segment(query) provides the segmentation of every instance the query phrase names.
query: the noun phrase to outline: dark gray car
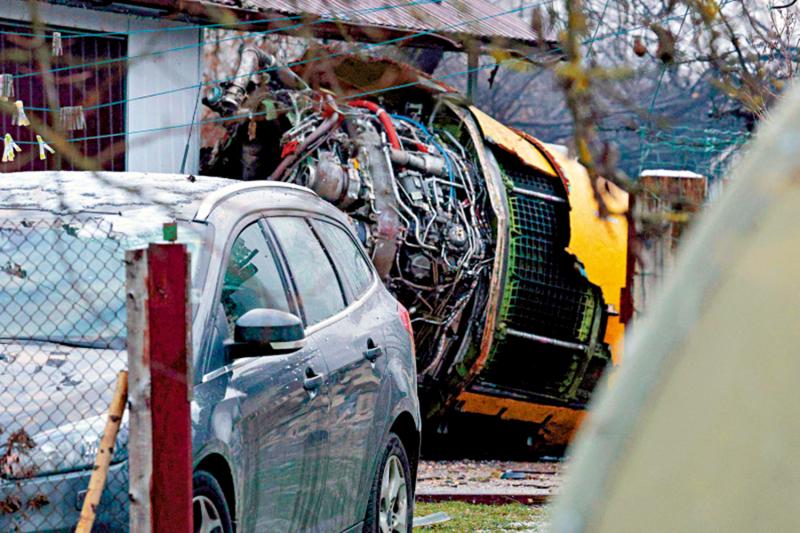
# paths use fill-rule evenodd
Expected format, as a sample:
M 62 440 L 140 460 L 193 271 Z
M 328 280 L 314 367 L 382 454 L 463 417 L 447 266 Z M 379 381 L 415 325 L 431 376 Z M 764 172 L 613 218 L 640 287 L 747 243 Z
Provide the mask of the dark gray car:
M 103 312 L 47 323 L 27 319 L 21 326 L 10 316 L 0 332 L 0 424 L 9 431 L 23 423 L 36 445 L 14 463 L 32 467 L 25 475 L 4 464 L 0 470 L 0 502 L 12 495 L 24 503 L 43 493 L 50 503 L 0 515 L 0 530 L 70 530 L 78 521 L 80 498 L 88 483 L 92 459 L 116 372 L 125 366 L 124 330 L 113 325 L 124 324 L 123 249 L 155 239 L 163 220 L 177 218 L 179 238 L 192 251 L 194 387 L 192 414 L 196 531 L 410 531 L 420 428 L 412 334 L 407 312 L 384 288 L 343 214 L 305 188 L 271 182 L 243 183 L 213 178 L 124 173 L 63 173 L 7 173 L 3 179 L 14 185 L 0 194 L 0 261 L 4 266 L 0 281 L 0 313 L 43 313 L 33 294 L 46 291 L 43 300 L 61 293 L 67 301 L 77 285 L 55 267 L 66 258 L 64 246 L 72 246 L 78 259 L 66 267 L 74 277 L 91 270 L 87 286 L 104 305 Z M 98 528 L 116 531 L 127 528 L 127 455 L 124 429 L 98 515 Z M 298 326 L 303 342 L 286 342 L 277 350 L 242 350 L 231 341 L 235 331 L 249 324 Z M 108 241 L 113 248 L 100 269 L 93 262 Z M 57 274 L 35 276 L 41 262 Z M 49 257 L 47 250 L 61 250 L 58 257 Z M 90 321 L 107 321 L 101 329 Z

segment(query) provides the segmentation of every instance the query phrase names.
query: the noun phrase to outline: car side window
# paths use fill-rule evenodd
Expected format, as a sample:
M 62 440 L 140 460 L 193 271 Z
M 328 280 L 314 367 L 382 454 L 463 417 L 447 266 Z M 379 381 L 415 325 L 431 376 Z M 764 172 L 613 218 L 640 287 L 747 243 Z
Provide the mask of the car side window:
M 270 217 L 268 220 L 282 249 L 306 319 L 306 325 L 310 326 L 328 318 L 346 307 L 340 282 L 328 256 L 305 218 L 286 216 L 288 217 Z
M 257 221 L 245 228 L 238 236 L 232 246 L 228 260 L 221 293 L 221 301 L 231 333 L 237 319 L 250 310 L 258 308 L 274 309 L 291 312 L 284 283 L 277 265 L 276 259 L 261 227 Z
M 372 283 L 373 277 L 373 271 L 356 243 L 346 230 L 334 224 L 320 220 L 315 220 L 314 225 L 325 244 L 326 249 L 333 257 L 338 266 L 340 275 L 347 280 L 355 298 L 359 297 L 365 293 Z

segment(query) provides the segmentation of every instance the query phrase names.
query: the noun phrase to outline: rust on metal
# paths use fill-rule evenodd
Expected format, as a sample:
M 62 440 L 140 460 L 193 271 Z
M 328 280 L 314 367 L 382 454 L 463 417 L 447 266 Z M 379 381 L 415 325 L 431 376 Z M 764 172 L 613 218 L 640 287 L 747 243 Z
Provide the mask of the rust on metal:
M 397 98 L 409 98 L 409 94 L 417 92 L 426 94 L 457 93 L 456 89 L 407 64 L 384 57 L 363 57 L 350 54 L 343 54 L 332 46 L 310 47 L 291 69 L 301 77 L 314 89 L 326 89 L 335 84 L 337 91 L 337 96 L 341 99 L 360 94 L 383 90 L 393 86 L 406 86 L 407 90 L 402 93 L 389 91 L 381 95 L 384 100 L 392 101 Z
M 471 0 L 464 2 L 370 0 L 355 2 L 344 0 L 245 0 L 234 2 L 227 0 L 187 0 L 180 2 L 168 0 L 136 0 L 136 7 L 150 8 L 197 21 L 221 22 L 229 20 L 238 22 L 233 28 L 242 31 L 248 30 L 280 32 L 305 38 L 335 39 L 366 42 L 379 42 L 391 39 L 401 39 L 399 45 L 436 46 L 448 50 L 462 51 L 473 41 L 504 48 L 525 50 L 540 47 L 554 48 L 558 40 L 554 30 L 547 33 L 543 44 L 536 32 L 518 14 L 525 7 L 504 9 L 486 0 Z
M 509 127 L 515 132 L 533 145 L 550 164 L 555 171 L 557 176 L 561 179 L 567 191 L 569 192 L 570 186 L 569 176 L 557 159 L 553 152 L 546 147 L 544 143 L 532 135 L 524 131 L 517 128 Z
M 477 358 L 466 370 L 466 374 L 460 382 L 453 387 L 452 393 L 444 407 L 450 407 L 458 400 L 458 396 L 481 371 L 489 358 L 494 339 L 497 319 L 503 288 L 503 274 L 507 260 L 508 234 L 508 207 L 504 192 L 504 185 L 495 165 L 488 160 L 485 152 L 479 127 L 464 110 L 454 105 L 449 105 L 450 109 L 462 119 L 476 145 L 476 153 L 484 175 L 490 203 L 495 217 L 496 233 L 495 251 L 488 295 L 485 307 L 485 321 Z
M 470 106 L 470 110 L 478 122 L 487 140 L 496 144 L 505 150 L 516 155 L 526 164 L 550 176 L 560 176 L 552 164 L 543 153 L 545 149 L 539 149 L 517 132 L 497 121 L 474 106 Z

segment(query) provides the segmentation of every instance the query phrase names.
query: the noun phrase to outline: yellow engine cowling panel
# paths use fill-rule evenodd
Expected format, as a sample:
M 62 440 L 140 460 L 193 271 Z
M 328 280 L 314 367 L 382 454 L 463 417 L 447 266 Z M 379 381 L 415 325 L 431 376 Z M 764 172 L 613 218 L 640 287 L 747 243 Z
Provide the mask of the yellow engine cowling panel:
M 540 426 L 538 432 L 539 441 L 547 446 L 558 447 L 564 446 L 570 441 L 586 412 L 582 410 L 550 405 L 538 404 L 511 399 L 479 394 L 472 392 L 464 392 L 459 397 L 462 412 L 497 417 L 499 412 L 500 420 L 510 420 L 526 422 Z
M 621 308 L 621 294 L 627 283 L 628 247 L 629 239 L 627 213 L 629 199 L 627 193 L 607 180 L 600 178 L 598 182 L 600 193 L 609 214 L 604 220 L 598 216 L 599 207 L 588 175 L 584 167 L 575 160 L 563 155 L 556 150 L 548 150 L 567 176 L 569 183 L 570 220 L 571 234 L 569 249 L 583 264 L 590 281 L 600 287 L 606 302 L 618 312 Z M 616 315 L 608 318 L 605 340 L 612 348 L 612 357 L 615 364 L 619 362 L 621 355 L 624 326 Z
M 470 109 L 488 140 L 509 152 L 516 154 L 525 163 L 555 178 L 557 173 L 550 161 L 541 151 L 513 129 L 509 128 L 473 106 Z

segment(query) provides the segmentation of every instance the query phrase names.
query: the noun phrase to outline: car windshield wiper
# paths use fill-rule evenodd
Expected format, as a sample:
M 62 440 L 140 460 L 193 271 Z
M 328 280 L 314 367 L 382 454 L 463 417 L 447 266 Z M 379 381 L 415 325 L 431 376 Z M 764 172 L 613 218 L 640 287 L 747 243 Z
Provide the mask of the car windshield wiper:
M 112 348 L 112 344 L 107 341 L 95 341 L 73 340 L 58 337 L 36 336 L 17 336 L 15 337 L 7 336 L 0 337 L 0 342 L 5 341 L 32 341 L 56 344 L 69 347 L 84 348 L 104 348 L 102 349 Z

